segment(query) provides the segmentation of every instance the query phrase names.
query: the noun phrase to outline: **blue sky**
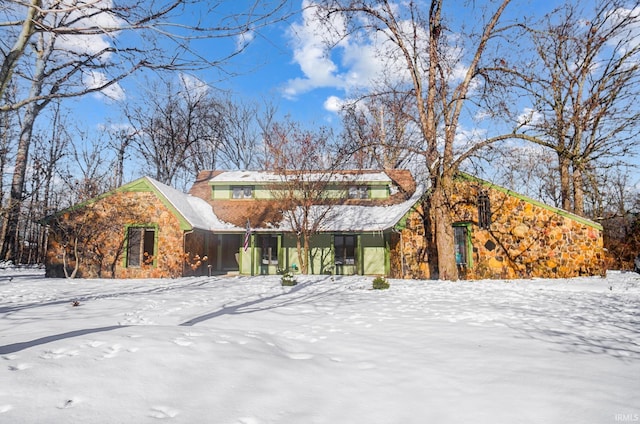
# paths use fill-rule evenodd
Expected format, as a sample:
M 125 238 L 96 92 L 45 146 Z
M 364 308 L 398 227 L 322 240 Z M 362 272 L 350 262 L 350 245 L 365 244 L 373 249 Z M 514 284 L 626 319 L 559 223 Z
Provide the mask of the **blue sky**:
M 229 90 L 247 98 L 269 97 L 278 103 L 281 114 L 291 114 L 295 119 L 317 124 L 337 121 L 337 100 L 345 99 L 357 89 L 367 89 L 370 81 L 382 67 L 367 43 L 351 41 L 343 43 L 325 58 L 321 38 L 314 30 L 314 25 L 309 15 L 297 14 L 289 19 L 261 29 L 248 35 L 250 42 L 246 49 L 224 66 L 224 71 L 239 75 L 230 77 L 214 69 L 193 74 L 213 87 Z M 79 101 L 89 122 L 100 121 L 101 116 L 113 116 L 119 106 L 103 96 L 96 95 Z M 470 2 L 451 2 L 446 11 L 450 18 L 450 22 L 467 24 L 477 19 L 485 2 Z M 530 16 L 550 10 L 557 2 L 553 0 L 547 1 L 514 0 L 504 16 L 523 15 Z M 214 58 L 234 49 L 238 38 L 209 40 L 201 48 Z M 124 97 L 121 101 L 135 99 L 147 84 L 139 74 L 131 77 L 122 83 Z M 304 2 L 295 0 L 291 7 L 300 8 Z M 460 6 L 464 3 L 474 6 Z M 239 2 L 232 7 L 238 7 Z
M 325 50 L 323 42 L 327 34 L 317 30 L 317 26 L 309 15 L 298 14 L 286 20 L 245 35 L 249 43 L 247 48 L 224 66 L 224 73 L 214 68 L 192 74 L 213 87 L 230 91 L 243 98 L 250 99 L 268 98 L 278 104 L 280 116 L 290 114 L 292 118 L 306 125 L 339 124 L 340 119 L 337 113 L 341 101 L 350 97 L 358 90 L 366 90 L 385 65 L 375 56 L 371 46 L 376 40 L 344 40 L 330 53 Z M 93 95 L 72 102 L 83 122 L 90 126 L 98 126 L 107 122 L 117 123 L 120 118 L 120 107 L 117 102 L 100 95 Z M 487 1 L 454 2 L 445 2 L 445 12 L 450 25 L 465 26 L 466 31 L 477 22 Z M 535 17 L 550 11 L 562 2 L 555 0 L 513 0 L 502 17 L 505 22 L 512 18 Z M 140 75 L 135 75 L 122 82 L 123 96 L 118 101 L 123 102 L 134 101 L 143 96 L 146 82 Z M 201 48 L 213 54 L 214 59 L 234 50 L 236 43 L 243 41 L 237 38 L 208 40 Z M 293 4 L 292 8 L 299 8 L 305 3 L 301 1 Z M 471 123 L 467 123 L 466 131 L 476 130 Z M 242 0 L 228 7 L 241 7 Z M 227 72 L 238 76 L 229 77 Z

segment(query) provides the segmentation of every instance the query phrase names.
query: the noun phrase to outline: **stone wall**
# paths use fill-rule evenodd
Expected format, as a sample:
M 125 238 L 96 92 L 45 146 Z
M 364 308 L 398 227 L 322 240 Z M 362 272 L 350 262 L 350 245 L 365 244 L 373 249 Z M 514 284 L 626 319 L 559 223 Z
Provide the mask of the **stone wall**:
M 153 278 L 176 277 L 183 275 L 184 256 L 183 251 L 183 232 L 175 215 L 151 192 L 116 192 L 105 197 L 78 207 L 59 216 L 50 223 L 51 227 L 47 252 L 46 275 L 50 277 L 64 277 L 63 257 L 66 253 L 69 272 L 75 265 L 73 249 L 77 246 L 80 263 L 77 276 L 87 278 Z M 124 261 L 126 225 L 146 225 L 158 227 L 156 256 L 146 264 L 139 267 L 126 267 Z
M 474 279 L 493 278 L 563 278 L 587 275 L 602 275 L 605 271 L 602 231 L 597 224 L 560 210 L 550 208 L 531 200 L 499 188 L 475 181 L 458 181 L 451 201 L 454 211 L 454 223 L 467 223 L 471 233 L 471 266 L 460 270 L 460 278 Z M 419 208 L 408 216 L 405 228 L 392 246 L 392 276 L 408 278 L 429 278 L 429 270 L 426 264 L 424 228 L 421 212 Z M 487 193 L 490 200 L 491 224 L 488 229 L 479 229 L 477 199 L 480 191 Z

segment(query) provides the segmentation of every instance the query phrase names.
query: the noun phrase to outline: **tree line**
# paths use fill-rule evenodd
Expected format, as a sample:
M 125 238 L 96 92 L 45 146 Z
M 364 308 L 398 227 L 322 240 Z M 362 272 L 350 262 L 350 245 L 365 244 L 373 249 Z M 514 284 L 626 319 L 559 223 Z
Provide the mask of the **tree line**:
M 244 100 L 212 89 L 188 73 L 202 67 L 224 66 L 224 60 L 237 52 L 220 53 L 220 58 L 204 60 L 188 41 L 200 37 L 230 37 L 282 19 L 286 2 L 257 2 L 217 27 L 190 26 L 187 32 L 170 38 L 179 44 L 184 57 L 174 58 L 154 37 L 128 37 L 130 45 L 114 46 L 103 42 L 90 49 L 70 45 L 68 36 L 93 37 L 124 30 L 143 32 L 166 21 L 190 2 L 167 1 L 151 12 L 132 5 L 96 9 L 94 3 L 78 5 L 33 0 L 29 3 L 11 1 L 0 9 L 5 18 L 0 28 L 3 59 L 0 75 L 0 171 L 12 178 L 1 181 L 3 259 L 24 262 L 40 262 L 46 240 L 46 229 L 39 224 L 42 217 L 124 183 L 127 166 L 183 190 L 200 170 L 218 168 L 235 169 L 302 169 L 312 164 L 327 170 L 342 168 L 409 168 L 430 190 L 425 199 L 425 224 L 431 275 L 453 280 L 457 274 L 453 252 L 453 228 L 448 208 L 456 172 L 463 170 L 486 177 L 555 206 L 603 223 L 608 250 L 618 266 L 624 266 L 640 249 L 638 213 L 640 202 L 629 173 L 637 150 L 640 49 L 640 2 L 616 0 L 609 2 L 567 2 L 543 17 L 516 17 L 517 0 L 472 2 L 474 22 L 459 22 L 453 12 L 454 3 L 443 0 L 396 2 L 381 0 L 324 0 L 302 3 L 329 36 L 325 53 L 330 54 L 337 40 L 369 41 L 376 35 L 375 52 L 387 73 L 361 92 L 351 93 L 341 109 L 342 125 L 336 129 L 314 127 L 278 118 L 272 101 Z M 151 78 L 146 96 L 123 105 L 121 121 L 105 125 L 100 133 L 73 129 L 73 119 L 64 113 L 66 99 L 104 90 L 117 97 L 118 82 L 131 74 L 159 70 L 164 78 Z M 35 118 L 48 122 L 38 131 Z M 298 154 L 313 148 L 308 156 Z M 152 31 L 156 37 L 167 32 Z

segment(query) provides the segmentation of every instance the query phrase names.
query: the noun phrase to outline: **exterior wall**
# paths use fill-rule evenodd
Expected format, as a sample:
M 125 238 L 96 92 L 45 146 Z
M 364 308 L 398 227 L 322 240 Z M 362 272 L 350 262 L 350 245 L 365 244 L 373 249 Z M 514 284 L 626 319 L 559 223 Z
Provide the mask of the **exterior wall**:
M 333 239 L 330 234 L 318 234 L 313 236 L 310 242 L 310 255 L 311 255 L 309 272 L 313 274 L 328 274 L 334 272 L 334 262 Z M 296 252 L 293 252 L 295 256 L 297 263 L 297 256 Z
M 560 210 L 555 210 L 504 190 L 474 182 L 457 182 L 457 192 L 451 199 L 455 207 L 454 222 L 467 225 L 470 230 L 471 250 L 470 266 L 460 270 L 460 277 L 470 279 L 493 278 L 563 278 L 587 275 L 601 275 L 604 271 L 604 254 L 602 233 L 597 224 Z M 408 278 L 429 278 L 429 270 L 426 261 L 426 249 L 420 208 L 409 215 L 400 236 L 394 238 L 392 250 L 392 276 Z M 487 191 L 490 201 L 492 218 L 489 230 L 480 229 L 477 224 L 478 211 L 476 201 L 480 190 Z
M 63 246 L 67 244 L 68 269 L 72 269 L 75 264 L 73 260 L 73 240 L 78 236 L 78 247 L 81 259 L 77 276 L 87 278 L 149 278 L 176 277 L 183 274 L 183 232 L 180 228 L 180 223 L 173 213 L 164 206 L 154 193 L 137 191 L 138 192 L 116 192 L 68 212 L 52 223 L 47 251 L 46 266 L 46 276 L 51 277 L 64 277 L 63 264 Z M 127 268 L 125 263 L 126 225 L 138 225 L 153 226 L 157 228 L 156 241 L 156 254 L 152 263 L 135 268 Z
M 360 236 L 362 256 L 361 260 L 362 262 L 361 268 L 365 275 L 387 275 L 388 273 L 386 262 L 387 254 L 386 256 L 385 239 L 383 233 L 376 233 L 374 234 L 364 234 Z
M 387 275 L 389 267 L 387 249 L 387 238 L 381 233 L 360 234 L 356 253 L 357 265 L 343 267 L 342 272 L 348 274 L 383 275 Z M 242 259 L 240 273 L 257 275 L 262 274 L 275 274 L 278 268 L 283 269 L 287 268 L 299 271 L 301 268 L 299 263 L 295 235 L 284 233 L 280 239 L 280 250 L 278 256 L 278 266 L 272 265 L 266 267 L 262 265 L 262 249 L 256 245 L 256 235 L 252 236 L 254 248 L 249 248 L 247 252 L 240 251 L 240 255 Z M 334 263 L 333 235 L 328 233 L 314 235 L 311 239 L 310 253 L 309 274 L 334 274 L 338 272 Z

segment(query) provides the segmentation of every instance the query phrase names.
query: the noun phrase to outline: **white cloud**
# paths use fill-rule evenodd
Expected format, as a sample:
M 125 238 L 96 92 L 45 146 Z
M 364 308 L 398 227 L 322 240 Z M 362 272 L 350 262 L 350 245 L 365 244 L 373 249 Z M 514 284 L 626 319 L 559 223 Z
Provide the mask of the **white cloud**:
M 329 96 L 325 101 L 323 107 L 324 105 L 325 110 L 332 112 L 337 113 L 341 112 L 344 105 L 345 105 L 345 101 L 342 99 L 336 96 Z
M 522 113 L 518 116 L 517 121 L 520 126 L 529 126 L 538 124 L 543 121 L 544 115 L 538 111 L 532 108 L 525 108 Z
M 285 97 L 293 98 L 300 94 L 307 92 L 316 88 L 342 86 L 340 79 L 336 75 L 338 68 L 329 56 L 330 50 L 326 44 L 330 42 L 339 42 L 337 33 L 321 23 L 315 18 L 316 8 L 312 7 L 311 2 L 304 0 L 303 7 L 302 22 L 292 24 L 288 32 L 293 45 L 293 60 L 300 66 L 305 78 L 296 78 L 288 81 L 284 89 Z M 336 18 L 332 26 L 340 29 L 340 18 Z M 334 37 L 330 36 L 333 31 Z
M 235 41 L 236 51 L 239 52 L 243 50 L 253 41 L 255 37 L 255 33 L 252 31 L 247 31 L 235 37 Z
M 303 3 L 304 10 L 301 22 L 290 25 L 289 34 L 293 47 L 293 62 L 299 66 L 303 76 L 288 80 L 283 88 L 283 95 L 292 100 L 300 95 L 319 88 L 331 88 L 344 92 L 348 98 L 357 90 L 370 89 L 382 81 L 393 84 L 408 78 L 407 66 L 397 53 L 397 49 L 384 33 L 378 32 L 358 34 L 359 38 L 347 35 L 345 17 L 339 14 L 334 14 L 329 22 L 322 22 L 316 17 L 317 10 L 310 1 L 306 0 Z M 324 109 L 336 113 L 345 102 L 336 96 L 330 96 L 324 103 Z
M 181 73 L 179 76 L 180 82 L 182 86 L 191 98 L 199 98 L 207 94 L 209 90 L 208 84 L 194 76 L 189 74 Z
M 67 9 L 69 13 L 48 13 L 45 18 L 45 22 L 52 27 L 68 27 L 76 30 L 90 29 L 91 34 L 59 34 L 55 40 L 55 54 L 52 59 L 65 63 L 78 57 L 86 55 L 96 57 L 100 63 L 106 64 L 113 58 L 113 42 L 124 22 L 113 14 L 106 11 L 113 9 L 114 5 L 113 0 L 95 0 L 84 3 L 76 0 L 62 0 L 56 3 L 56 8 L 63 10 Z M 80 83 L 87 88 L 92 89 L 103 85 L 109 81 L 107 75 L 98 71 L 84 71 Z M 102 94 L 113 100 L 121 100 L 125 98 L 125 92 L 119 84 L 115 83 L 100 91 Z M 53 0 L 44 1 L 43 8 L 51 8 Z M 102 30 L 102 33 L 96 34 L 96 29 Z
M 406 65 L 396 46 L 392 43 L 384 32 L 378 31 L 353 35 L 347 35 L 345 17 L 339 14 L 333 14 L 330 22 L 322 22 L 316 17 L 317 10 L 309 0 L 305 0 L 303 4 L 304 10 L 301 21 L 290 26 L 289 37 L 293 46 L 293 62 L 299 66 L 303 76 L 291 79 L 284 85 L 283 92 L 285 97 L 292 98 L 318 88 L 332 88 L 345 92 L 347 96 L 360 89 L 369 89 L 381 83 L 393 85 L 408 80 L 409 76 Z M 404 28 L 407 35 L 414 29 L 407 20 L 399 23 Z M 332 104 L 333 99 L 327 99 L 325 107 Z M 420 38 L 426 40 L 426 33 Z
M 89 71 L 83 74 L 82 83 L 89 89 L 93 89 L 101 86 L 107 83 L 109 80 L 105 74 L 97 71 Z M 125 99 L 125 93 L 121 86 L 117 83 L 114 83 L 105 88 L 100 91 L 103 95 L 113 100 L 120 101 Z

